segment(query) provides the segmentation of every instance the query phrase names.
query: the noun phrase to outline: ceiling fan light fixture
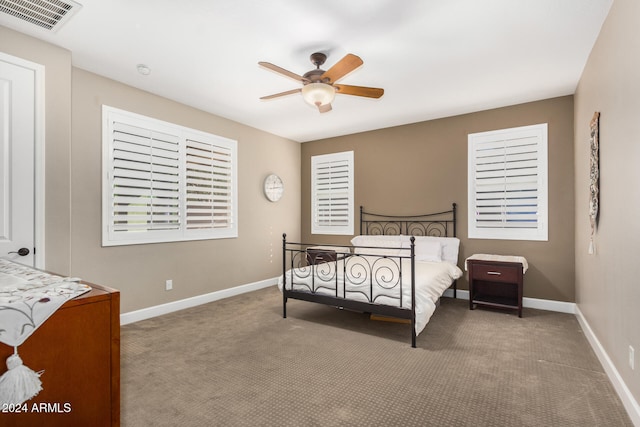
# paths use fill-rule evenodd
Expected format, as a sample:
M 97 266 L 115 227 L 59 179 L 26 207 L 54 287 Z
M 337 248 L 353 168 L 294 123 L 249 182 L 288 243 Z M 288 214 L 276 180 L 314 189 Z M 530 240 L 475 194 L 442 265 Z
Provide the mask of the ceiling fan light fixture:
M 335 97 L 335 88 L 329 84 L 321 83 L 309 83 L 304 85 L 301 91 L 303 97 L 306 102 L 313 106 L 320 107 L 331 103 Z

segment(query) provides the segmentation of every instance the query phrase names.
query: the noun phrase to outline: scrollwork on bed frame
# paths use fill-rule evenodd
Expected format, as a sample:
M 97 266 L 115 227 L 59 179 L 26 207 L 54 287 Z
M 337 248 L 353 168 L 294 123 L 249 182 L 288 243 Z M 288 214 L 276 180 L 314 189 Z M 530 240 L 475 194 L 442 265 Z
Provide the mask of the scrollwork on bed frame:
M 294 243 L 286 241 L 286 234 L 283 234 L 283 281 L 282 285 L 283 301 L 283 317 L 287 318 L 286 309 L 287 298 L 292 298 L 366 312 L 407 319 L 411 321 L 412 347 L 416 347 L 415 314 L 415 247 L 414 236 L 456 237 L 456 204 L 452 203 L 452 210 L 422 215 L 406 216 L 383 215 L 366 212 L 360 207 L 360 235 L 411 235 L 410 248 L 396 248 L 403 250 L 400 255 L 373 255 L 378 248 L 358 246 L 362 253 L 351 252 L 355 247 L 346 248 L 342 245 Z M 319 246 L 334 251 L 334 259 L 328 261 L 324 259 L 320 260 L 309 249 Z M 410 308 L 403 306 L 403 278 L 406 274 L 410 277 L 411 294 Z M 382 304 L 377 301 L 382 297 L 398 302 L 391 304 Z M 360 294 L 361 300 L 348 299 L 353 294 Z M 349 290 L 345 282 L 345 277 L 349 278 Z M 408 267 L 404 265 L 403 260 L 407 260 Z M 454 281 L 454 298 L 456 291 L 456 286 Z M 289 282 L 291 289 L 286 289 Z M 371 254 L 366 253 L 370 248 Z
M 355 294 L 359 295 L 368 303 L 376 304 L 382 296 L 396 302 L 396 306 L 403 307 L 403 288 L 402 279 L 404 275 L 409 273 L 401 260 L 411 260 L 410 249 L 404 248 L 405 255 L 389 256 L 382 256 L 366 254 L 366 247 L 360 247 L 365 253 L 355 254 L 348 251 L 340 251 L 341 246 L 325 245 L 325 248 L 334 248 L 336 257 L 333 261 L 315 262 L 307 250 L 312 246 L 299 243 L 287 242 L 284 234 L 284 250 L 288 255 L 289 263 L 286 273 L 286 282 L 290 285 L 292 290 L 299 290 L 312 293 L 327 291 L 332 293 L 334 297 L 346 299 Z M 345 287 L 345 278 L 348 278 L 349 288 Z
M 397 215 L 385 215 L 365 212 L 363 206 L 360 206 L 360 235 L 398 235 L 421 236 L 452 237 L 456 237 L 456 215 L 457 205 L 453 202 L 451 210 L 435 213 L 420 215 L 407 216 Z

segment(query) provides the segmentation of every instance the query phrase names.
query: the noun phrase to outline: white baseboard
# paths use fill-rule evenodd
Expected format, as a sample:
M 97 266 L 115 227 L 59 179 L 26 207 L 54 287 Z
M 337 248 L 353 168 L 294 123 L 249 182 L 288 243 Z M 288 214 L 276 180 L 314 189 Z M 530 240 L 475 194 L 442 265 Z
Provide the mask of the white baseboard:
M 630 418 L 634 425 L 640 427 L 640 406 L 633 396 L 611 360 L 578 307 L 576 305 L 575 314 L 577 319 L 586 337 L 597 356 L 613 386 L 620 398 Z
M 277 284 L 277 278 L 273 278 L 265 280 L 218 291 L 143 309 L 135 311 L 124 313 L 120 315 L 120 324 L 124 325 L 166 314 L 176 311 L 204 304 L 244 293 L 253 291 Z M 565 302 L 524 297 L 523 300 L 523 307 L 574 314 L 576 311 L 576 307 L 574 303 Z M 468 290 L 457 290 L 457 298 L 468 300 L 469 296 Z M 453 289 L 448 289 L 444 292 L 443 296 L 453 298 Z
M 241 294 L 253 291 L 277 284 L 277 278 L 273 278 L 218 291 L 155 306 L 130 312 L 124 313 L 120 315 L 120 324 L 123 325 L 159 316 L 173 312 Z
M 575 314 L 575 310 L 576 306 L 575 303 L 559 301 L 542 299 L 523 297 L 523 307 L 552 311 L 566 313 L 571 314 Z
M 166 314 L 176 311 L 204 304 L 244 293 L 253 291 L 277 284 L 277 278 L 274 278 L 239 286 L 168 303 L 130 312 L 120 314 L 120 324 L 124 325 Z M 575 304 L 566 302 L 528 298 L 523 298 L 523 307 L 575 314 Z M 469 300 L 469 294 L 468 290 L 457 290 L 457 298 Z M 445 297 L 453 297 L 453 289 L 447 289 L 444 294 Z
M 523 307 L 559 312 L 573 314 L 575 314 L 575 303 L 551 300 L 523 297 Z M 469 300 L 469 290 L 457 290 L 457 299 L 462 299 Z M 445 297 L 453 297 L 453 289 L 447 289 L 444 294 Z

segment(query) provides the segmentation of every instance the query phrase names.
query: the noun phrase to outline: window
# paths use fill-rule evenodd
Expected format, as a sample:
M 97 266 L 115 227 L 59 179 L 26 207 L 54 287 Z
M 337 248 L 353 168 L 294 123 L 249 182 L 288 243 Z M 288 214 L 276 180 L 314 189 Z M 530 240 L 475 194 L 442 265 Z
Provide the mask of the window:
M 525 240 L 548 241 L 547 188 L 547 123 L 529 126 L 472 134 L 468 135 L 468 218 L 469 238 Z
M 354 187 L 353 183 L 354 165 L 354 158 L 353 151 L 315 156 L 311 157 L 312 230 L 312 234 L 329 234 L 354 235 Z
M 103 105 L 103 246 L 224 238 L 237 237 L 237 149 L 235 141 Z

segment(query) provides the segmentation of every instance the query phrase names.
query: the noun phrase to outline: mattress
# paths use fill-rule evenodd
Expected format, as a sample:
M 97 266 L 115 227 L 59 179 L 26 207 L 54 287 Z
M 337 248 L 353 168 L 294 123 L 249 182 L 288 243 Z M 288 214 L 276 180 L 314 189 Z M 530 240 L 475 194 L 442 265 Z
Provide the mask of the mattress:
M 321 264 L 291 269 L 286 272 L 286 288 L 290 290 L 326 295 L 358 301 L 411 309 L 411 262 L 409 258 L 364 256 L 352 255 L 347 258 Z M 416 322 L 415 327 L 417 335 L 423 330 L 435 310 L 437 302 L 444 292 L 463 273 L 455 264 L 445 261 L 436 262 L 428 261 L 415 261 Z M 283 280 L 282 275 L 277 284 L 282 291 Z

